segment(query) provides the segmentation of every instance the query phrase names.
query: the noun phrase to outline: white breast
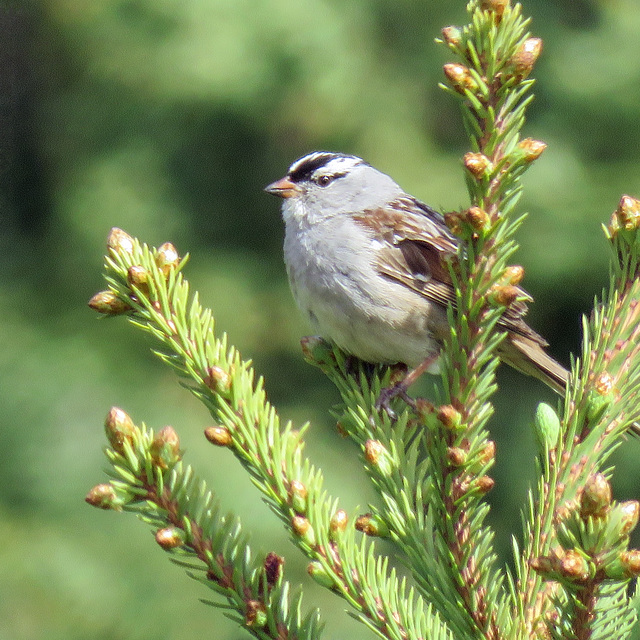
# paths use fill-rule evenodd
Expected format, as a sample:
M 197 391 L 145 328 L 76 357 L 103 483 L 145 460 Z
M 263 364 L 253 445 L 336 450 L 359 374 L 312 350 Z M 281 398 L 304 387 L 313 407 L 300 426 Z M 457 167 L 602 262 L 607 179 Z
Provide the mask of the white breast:
M 381 276 L 375 269 L 375 256 L 380 244 L 345 214 L 311 222 L 295 202 L 286 202 L 284 214 L 286 229 L 284 248 L 286 265 L 293 294 L 300 308 L 310 319 L 315 331 L 347 352 L 369 362 L 391 363 L 403 362 L 413 367 L 439 349 L 428 329 L 430 314 L 445 312 L 431 307 L 423 297 L 400 284 Z

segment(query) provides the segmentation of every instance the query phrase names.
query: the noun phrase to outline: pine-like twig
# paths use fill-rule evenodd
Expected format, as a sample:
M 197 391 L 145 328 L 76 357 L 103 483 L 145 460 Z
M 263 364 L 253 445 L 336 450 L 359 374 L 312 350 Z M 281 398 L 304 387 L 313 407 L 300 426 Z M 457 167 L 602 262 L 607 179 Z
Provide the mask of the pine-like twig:
M 353 528 L 347 527 L 346 515 L 322 487 L 324 477 L 302 454 L 304 430 L 295 430 L 290 423 L 281 428 L 275 409 L 267 402 L 261 380 L 254 382 L 253 371 L 234 349 L 227 346 L 225 337 L 215 337 L 211 310 L 201 308 L 196 295 L 190 300 L 188 284 L 180 272 L 185 262 L 168 243 L 154 251 L 119 230 L 114 228 L 108 241 L 107 279 L 111 288 L 94 296 L 89 305 L 107 315 L 126 314 L 132 323 L 151 334 L 159 343 L 158 356 L 175 370 L 187 386 L 210 410 L 218 424 L 206 432 L 211 443 L 231 448 L 278 517 L 282 520 L 296 545 L 310 560 L 309 573 L 318 582 L 341 596 L 352 607 L 355 616 L 383 637 L 398 640 L 413 638 L 450 638 L 450 631 L 428 604 L 390 570 L 386 558 L 376 556 L 374 546 L 366 537 L 357 542 Z
M 271 552 L 261 561 L 255 559 L 237 518 L 221 516 L 216 502 L 203 481 L 198 480 L 190 468 L 183 465 L 178 436 L 170 426 L 155 434 L 144 426 L 137 427 L 125 412 L 113 407 L 107 417 L 105 425 L 110 445 L 106 452 L 110 465 L 111 482 L 95 486 L 86 497 L 87 502 L 100 508 L 133 512 L 155 529 L 155 541 L 166 551 L 171 553 L 175 562 L 188 570 L 190 575 L 224 597 L 226 605 L 217 601 L 208 603 L 225 610 L 225 615 L 236 621 L 259 640 L 316 640 L 322 628 L 318 611 L 312 611 L 302 616 L 301 590 L 294 591 L 283 578 L 282 567 L 283 559 Z

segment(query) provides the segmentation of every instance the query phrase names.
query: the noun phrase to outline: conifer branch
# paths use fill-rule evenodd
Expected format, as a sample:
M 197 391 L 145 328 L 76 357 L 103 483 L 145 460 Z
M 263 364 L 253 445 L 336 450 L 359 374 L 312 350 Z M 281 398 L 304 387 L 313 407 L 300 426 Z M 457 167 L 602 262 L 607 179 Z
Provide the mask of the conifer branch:
M 485 427 L 493 411 L 490 399 L 495 390 L 496 350 L 504 336 L 494 332 L 501 314 L 512 304 L 524 300 L 516 286 L 523 274 L 520 268 L 507 268 L 507 260 L 516 248 L 512 237 L 522 218 L 513 220 L 511 215 L 520 193 L 519 177 L 546 147 L 542 142 L 519 139 L 532 81 L 527 78 L 539 53 L 542 42 L 526 33 L 527 20 L 521 17 L 520 6 L 497 0 L 470 2 L 471 23 L 461 29 L 450 27 L 443 30 L 443 41 L 462 61 L 443 67 L 449 84 L 444 88 L 461 100 L 465 126 L 470 136 L 472 150 L 465 155 L 464 164 L 472 206 L 466 212 L 450 214 L 447 219 L 451 229 L 466 241 L 451 272 L 457 293 L 456 306 L 448 311 L 451 331 L 443 350 L 444 402 L 436 412 L 442 445 L 428 447 L 436 483 L 433 520 L 449 551 L 451 577 L 473 623 L 485 638 L 498 639 L 506 631 L 499 626 L 506 606 L 502 572 L 496 570 L 492 531 L 483 525 L 489 507 L 481 499 L 494 484 L 488 473 L 493 461 L 493 446 Z
M 524 217 L 514 217 L 522 174 L 545 149 L 543 142 L 520 138 L 533 81 L 529 77 L 542 47 L 541 40 L 530 36 L 520 6 L 507 0 L 470 0 L 470 25 L 442 29 L 442 40 L 458 58 L 444 67 L 448 92 L 460 100 L 471 149 L 463 158 L 471 206 L 444 218 L 463 243 L 447 265 L 457 295 L 448 312 L 450 330 L 441 355 L 442 391 L 436 390 L 436 404 L 418 398 L 411 410 L 394 399 L 395 422 L 375 408 L 382 389 L 393 384 L 395 370 L 359 364 L 318 338 L 303 339 L 303 354 L 335 381 L 344 403 L 336 410 L 340 428 L 360 446 L 362 462 L 381 500 L 355 521 L 355 528 L 368 535 L 360 538 L 336 500 L 323 489 L 323 474 L 302 454 L 304 431 L 281 423 L 247 361 L 214 332 L 213 314 L 201 306 L 180 272 L 186 262 L 168 242 L 155 251 L 115 228 L 109 237 L 106 276 L 109 288 L 93 297 L 89 305 L 105 315 L 124 315 L 158 342 L 157 355 L 181 377 L 184 385 L 207 406 L 216 423 L 204 431 L 210 443 L 227 448 L 238 458 L 299 549 L 309 558 L 310 577 L 348 602 L 354 616 L 381 637 L 397 640 L 566 638 L 585 639 L 625 637 L 636 621 L 635 600 L 628 595 L 629 582 L 640 575 L 640 550 L 629 549 L 629 534 L 639 521 L 640 503 L 613 501 L 606 462 L 627 430 L 640 430 L 640 236 L 640 202 L 624 195 L 605 232 L 613 253 L 610 285 L 584 324 L 582 353 L 573 363 L 564 405 L 559 412 L 544 404 L 538 407 L 535 423 L 539 446 L 537 485 L 529 492 L 522 551 L 515 542 L 516 576 L 497 566 L 492 529 L 485 525 L 496 448 L 487 431 L 499 351 L 505 360 L 501 316 L 526 300 L 520 288 L 523 268 L 507 264 L 516 248 L 513 236 Z M 317 613 L 300 614 L 300 599 L 282 579 L 279 558 L 273 554 L 256 564 L 235 521 L 218 517 L 209 493 L 182 464 L 177 435 L 168 428 L 156 434 L 110 414 L 107 425 L 114 479 L 90 491 L 88 502 L 100 507 L 134 511 L 156 528 L 160 546 L 204 564 L 203 582 L 226 598 L 237 620 L 259 638 L 315 638 L 321 629 Z M 392 540 L 410 571 L 416 588 L 399 579 L 386 557 L 376 554 L 375 537 Z M 200 565 L 180 562 L 196 572 Z
M 156 434 L 144 426 L 137 427 L 125 412 L 113 407 L 106 418 L 105 426 L 110 446 L 105 452 L 110 463 L 111 482 L 95 486 L 85 498 L 88 503 L 99 508 L 134 512 L 155 529 L 155 539 L 159 546 L 172 555 L 175 563 L 189 570 L 189 575 L 224 597 L 228 603 L 207 602 L 227 611 L 226 615 L 237 622 L 260 640 L 318 639 L 322 627 L 317 610 L 301 615 L 301 592 L 292 593 L 290 585 L 283 580 L 282 558 L 270 552 L 261 563 L 255 560 L 237 519 L 219 516 L 219 509 L 204 482 L 197 479 L 190 468 L 183 466 L 178 436 L 172 427 L 166 427 Z
M 582 357 L 574 363 L 564 415 L 561 421 L 553 415 L 547 418 L 554 425 L 546 436 L 547 444 L 543 453 L 544 470 L 536 501 L 531 497 L 527 531 L 528 541 L 520 570 L 523 598 L 524 627 L 529 631 L 544 628 L 559 616 L 551 612 L 553 599 L 540 597 L 540 589 L 557 592 L 557 587 L 542 586 L 546 558 L 558 556 L 557 524 L 575 508 L 576 500 L 582 499 L 610 455 L 619 444 L 621 435 L 630 428 L 636 429 L 640 414 L 637 398 L 640 387 L 640 363 L 638 340 L 640 316 L 640 286 L 639 273 L 640 238 L 638 232 L 640 202 L 624 195 L 605 232 L 612 248 L 611 283 L 601 302 L 597 302 L 589 320 L 585 318 Z M 607 609 L 598 609 L 587 588 L 592 588 L 594 599 L 605 587 L 610 591 L 614 587 L 603 578 L 598 588 L 585 586 L 581 596 L 558 601 L 577 607 L 575 615 L 565 609 L 565 627 L 568 619 L 580 626 L 601 624 L 598 614 L 607 622 Z M 611 558 L 594 560 L 592 572 L 599 570 L 607 575 L 608 563 L 628 565 L 635 552 L 627 550 L 628 540 L 621 546 L 610 537 L 603 546 L 615 550 Z M 617 600 L 623 609 L 629 607 L 625 597 L 626 585 L 620 585 Z M 636 503 L 626 506 L 631 513 L 633 529 Z M 635 572 L 627 566 L 625 577 L 629 580 Z M 629 612 L 624 617 L 618 609 L 617 617 L 628 622 Z M 588 602 L 594 604 L 593 612 L 584 608 Z M 569 545 L 563 551 L 574 552 L 576 547 Z
M 383 637 L 404 640 L 408 638 L 450 638 L 450 632 L 430 607 L 389 569 L 385 558 L 376 557 L 373 544 L 365 538 L 356 543 L 353 528 L 346 527 L 346 515 L 322 488 L 323 476 L 302 454 L 304 429 L 296 432 L 290 423 L 281 429 L 276 411 L 266 400 L 261 380 L 254 384 L 253 371 L 233 348 L 227 347 L 226 338 L 215 339 L 211 310 L 201 308 L 196 295 L 189 301 L 189 288 L 180 271 L 185 263 L 169 243 L 153 250 L 115 228 L 108 241 L 107 278 L 109 289 L 94 296 L 89 306 L 107 315 L 126 314 L 132 323 L 150 333 L 163 347 L 155 353 L 185 380 L 184 384 L 208 407 L 218 424 L 205 433 L 213 444 L 229 447 L 247 470 L 269 504 L 288 529 L 295 544 L 310 558 L 309 573 L 318 582 L 343 597 L 355 611 L 355 616 Z
M 376 402 L 383 390 L 393 384 L 395 370 L 387 367 L 376 367 L 374 371 L 361 366 L 355 372 L 352 358 L 347 360 L 341 352 L 318 338 L 307 338 L 302 341 L 306 360 L 320 368 L 336 385 L 345 404 L 336 410 L 339 429 L 354 440 L 361 449 L 364 467 L 381 499 L 381 505 L 368 505 L 371 512 L 358 519 L 356 526 L 369 536 L 389 538 L 396 543 L 401 554 L 400 558 L 411 572 L 417 587 L 427 601 L 432 603 L 457 638 L 475 638 L 474 629 L 464 611 L 464 605 L 441 559 L 448 555 L 448 549 L 440 537 L 434 538 L 434 525 L 430 508 L 434 488 L 430 460 L 425 455 L 425 420 L 433 420 L 433 406 L 420 398 L 417 402 L 418 417 L 409 418 L 409 411 L 397 401 L 393 408 L 398 417 L 393 422 L 386 413 L 376 410 Z

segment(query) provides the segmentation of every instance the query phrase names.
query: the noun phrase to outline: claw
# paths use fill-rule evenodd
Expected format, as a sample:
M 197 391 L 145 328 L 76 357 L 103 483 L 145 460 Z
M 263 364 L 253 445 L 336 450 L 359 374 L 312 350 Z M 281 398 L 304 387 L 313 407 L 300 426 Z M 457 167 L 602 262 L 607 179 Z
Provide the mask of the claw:
M 433 363 L 439 356 L 439 354 L 435 354 L 427 358 L 414 369 L 407 374 L 401 381 L 392 386 L 386 388 L 382 390 L 375 404 L 375 409 L 378 411 L 384 410 L 392 421 L 397 421 L 397 413 L 390 407 L 390 403 L 394 398 L 399 397 L 405 401 L 414 411 L 416 408 L 416 401 L 408 395 L 407 390 Z
M 397 397 L 399 397 L 405 401 L 412 409 L 415 409 L 415 400 L 408 395 L 406 386 L 402 380 L 401 382 L 397 384 L 382 390 L 374 406 L 377 411 L 384 410 L 392 421 L 397 421 L 397 415 L 390 405 L 391 401 Z

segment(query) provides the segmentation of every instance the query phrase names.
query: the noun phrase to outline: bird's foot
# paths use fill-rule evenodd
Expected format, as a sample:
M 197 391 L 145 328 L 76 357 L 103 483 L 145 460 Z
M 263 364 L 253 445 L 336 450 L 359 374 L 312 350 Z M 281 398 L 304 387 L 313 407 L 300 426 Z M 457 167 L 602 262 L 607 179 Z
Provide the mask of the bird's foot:
M 397 421 L 397 413 L 391 408 L 390 404 L 392 400 L 398 397 L 405 401 L 405 403 L 413 409 L 416 407 L 415 400 L 407 394 L 407 385 L 405 385 L 405 379 L 392 386 L 383 389 L 380 394 L 374 406 L 377 411 L 384 411 L 392 421 Z

